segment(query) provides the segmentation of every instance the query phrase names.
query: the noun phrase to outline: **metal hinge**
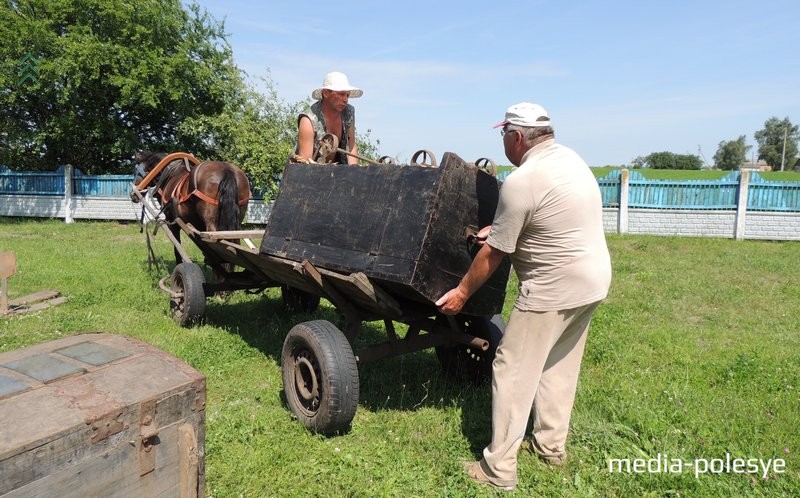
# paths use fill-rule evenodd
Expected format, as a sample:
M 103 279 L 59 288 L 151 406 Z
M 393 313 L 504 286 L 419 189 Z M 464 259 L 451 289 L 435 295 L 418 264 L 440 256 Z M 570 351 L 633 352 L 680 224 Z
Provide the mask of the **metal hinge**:
M 159 443 L 158 435 L 159 431 L 156 419 L 156 400 L 151 400 L 142 403 L 140 411 L 140 441 L 138 453 L 140 476 L 143 476 L 151 472 L 155 469 L 155 456 L 156 450 L 155 446 Z

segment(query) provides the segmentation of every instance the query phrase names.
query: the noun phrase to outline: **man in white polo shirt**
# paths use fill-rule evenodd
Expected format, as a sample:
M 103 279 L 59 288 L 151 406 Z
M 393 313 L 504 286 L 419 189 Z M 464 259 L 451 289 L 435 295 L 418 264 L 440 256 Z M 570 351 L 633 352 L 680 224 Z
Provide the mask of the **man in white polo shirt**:
M 607 295 L 611 279 L 611 265 L 602 225 L 602 199 L 597 182 L 588 166 L 575 151 L 555 142 L 548 111 L 536 104 L 524 102 L 509 107 L 500 125 L 506 157 L 517 167 L 503 183 L 493 224 L 479 231 L 479 240 L 486 240 L 467 273 L 457 287 L 448 292 L 435 303 L 444 314 L 458 314 L 467 300 L 495 270 L 505 256 L 509 255 L 519 280 L 518 296 L 493 364 L 492 403 L 492 442 L 484 449 L 482 460 L 464 465 L 473 480 L 506 490 L 514 489 L 517 483 L 517 452 L 523 441 L 529 418 L 533 416 L 533 431 L 530 441 L 531 448 L 545 463 L 560 464 L 566 459 L 565 445 L 588 328 L 595 308 Z

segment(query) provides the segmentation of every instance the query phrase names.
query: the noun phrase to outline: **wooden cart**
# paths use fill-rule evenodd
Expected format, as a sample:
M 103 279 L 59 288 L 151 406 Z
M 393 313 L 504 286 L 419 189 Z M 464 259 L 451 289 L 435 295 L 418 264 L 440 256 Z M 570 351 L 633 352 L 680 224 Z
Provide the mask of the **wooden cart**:
M 506 261 L 482 294 L 472 297 L 463 315 L 443 316 L 433 304 L 437 296 L 459 283 L 478 247 L 472 244 L 477 227 L 490 224 L 497 201 L 498 184 L 493 176 L 446 153 L 442 166 L 424 171 L 389 165 L 359 167 L 288 164 L 266 229 L 203 233 L 178 218 L 182 230 L 202 252 L 207 263 L 217 266 L 224 263 L 234 266 L 219 282 L 206 282 L 203 270 L 186 256 L 173 270 L 169 286 L 164 278 L 160 286 L 169 293 L 171 313 L 178 324 L 187 327 L 204 319 L 206 297 L 222 291 L 281 287 L 283 301 L 289 309 L 314 311 L 321 296 L 331 302 L 342 317 L 339 326 L 323 319 L 298 323 L 287 333 L 281 356 L 283 382 L 289 408 L 308 429 L 327 435 L 346 430 L 354 417 L 359 397 L 358 364 L 434 347 L 447 375 L 477 382 L 490 378 L 492 359 L 504 327 L 501 312 L 510 265 Z M 388 340 L 353 351 L 362 324 L 382 320 Z M 350 231 L 344 240 L 345 221 L 358 218 L 380 226 L 382 231 Z M 418 235 L 406 236 L 398 250 L 397 238 L 412 232 Z M 371 220 L 370 209 L 386 219 Z

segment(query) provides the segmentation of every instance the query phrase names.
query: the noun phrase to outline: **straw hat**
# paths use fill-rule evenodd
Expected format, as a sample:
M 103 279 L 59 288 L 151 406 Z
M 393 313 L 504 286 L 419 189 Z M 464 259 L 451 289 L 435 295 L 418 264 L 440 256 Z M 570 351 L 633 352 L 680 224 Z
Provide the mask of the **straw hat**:
M 331 72 L 326 74 L 321 88 L 314 90 L 311 95 L 313 99 L 318 100 L 322 98 L 322 90 L 326 89 L 334 91 L 349 91 L 349 98 L 357 98 L 363 96 L 363 91 L 360 89 L 351 85 L 350 84 L 346 75 L 340 72 Z

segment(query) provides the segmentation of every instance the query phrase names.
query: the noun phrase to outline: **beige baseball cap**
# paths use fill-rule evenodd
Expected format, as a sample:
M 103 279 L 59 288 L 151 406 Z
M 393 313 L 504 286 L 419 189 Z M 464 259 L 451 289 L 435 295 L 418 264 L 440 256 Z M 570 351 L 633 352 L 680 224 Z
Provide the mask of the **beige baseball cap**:
M 527 102 L 523 102 L 510 106 L 505 113 L 505 119 L 492 127 L 495 128 L 509 124 L 526 127 L 544 127 L 551 126 L 550 117 L 546 110 L 541 106 L 537 104 Z

